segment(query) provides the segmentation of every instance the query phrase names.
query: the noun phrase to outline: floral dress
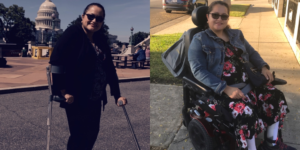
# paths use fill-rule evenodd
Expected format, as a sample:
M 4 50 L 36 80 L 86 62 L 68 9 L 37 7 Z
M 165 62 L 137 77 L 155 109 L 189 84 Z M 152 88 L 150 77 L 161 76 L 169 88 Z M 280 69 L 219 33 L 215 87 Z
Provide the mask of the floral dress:
M 97 54 L 95 69 L 96 70 L 94 75 L 93 90 L 90 97 L 90 100 L 95 101 L 100 101 L 105 91 L 106 85 L 106 74 L 103 68 L 103 62 L 105 59 L 106 58 L 104 53 L 96 46 L 94 48 Z
M 287 107 L 287 103 L 283 93 L 277 89 L 271 84 L 267 84 L 260 87 L 254 88 L 244 96 L 247 98 L 243 99 L 230 99 L 224 92 L 221 99 L 217 101 L 219 105 L 223 106 L 228 112 L 232 113 L 233 118 L 236 129 L 235 133 L 238 146 L 242 149 L 246 149 L 247 145 L 246 139 L 250 139 L 260 133 L 268 127 L 276 122 L 281 121 L 279 129 L 281 129 L 282 125 L 283 119 L 289 111 Z M 224 42 L 225 46 L 225 57 L 222 78 L 221 76 L 221 80 L 226 81 L 227 85 L 231 86 L 230 85 L 238 83 L 250 83 L 247 74 L 240 60 L 243 57 L 240 57 L 243 52 L 242 50 L 232 46 L 229 42 Z M 209 104 L 210 107 L 215 110 L 215 104 Z M 237 56 L 231 51 L 236 51 Z

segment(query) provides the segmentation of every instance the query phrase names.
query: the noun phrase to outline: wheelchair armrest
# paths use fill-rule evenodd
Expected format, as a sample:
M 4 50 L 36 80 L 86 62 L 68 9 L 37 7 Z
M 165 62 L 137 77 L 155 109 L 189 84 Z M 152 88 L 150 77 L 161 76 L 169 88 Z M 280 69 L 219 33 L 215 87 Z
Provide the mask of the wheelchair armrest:
M 273 82 L 270 84 L 275 85 L 283 85 L 287 84 L 287 81 L 283 80 L 284 79 L 275 78 Z
M 183 78 L 183 82 L 187 84 L 183 86 L 189 86 L 189 88 L 192 88 L 195 92 L 199 93 L 203 93 L 207 95 L 212 95 L 214 94 L 213 90 L 208 87 L 194 78 L 193 77 L 189 77 L 185 76 Z

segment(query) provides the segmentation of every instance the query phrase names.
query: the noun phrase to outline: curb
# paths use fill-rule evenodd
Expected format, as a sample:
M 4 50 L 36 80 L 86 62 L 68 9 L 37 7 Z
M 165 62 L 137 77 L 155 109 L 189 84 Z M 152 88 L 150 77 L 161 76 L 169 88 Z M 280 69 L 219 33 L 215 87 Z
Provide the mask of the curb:
M 39 90 L 43 90 L 48 89 L 48 84 L 42 84 L 44 85 L 39 85 L 23 86 L 16 87 L 4 88 L 0 88 L 0 94 L 6 94 L 20 92 L 32 91 Z M 150 77 L 137 77 L 133 78 L 121 78 L 119 79 L 119 83 L 124 82 L 141 81 L 148 80 L 150 80 L 150 79 Z M 150 81 L 149 81 L 149 83 L 150 85 Z

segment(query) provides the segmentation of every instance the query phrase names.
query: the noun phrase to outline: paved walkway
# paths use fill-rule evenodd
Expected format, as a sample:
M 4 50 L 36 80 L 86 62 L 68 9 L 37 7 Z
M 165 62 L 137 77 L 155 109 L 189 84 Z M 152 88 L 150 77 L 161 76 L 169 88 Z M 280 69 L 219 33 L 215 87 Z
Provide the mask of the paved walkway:
M 49 60 L 36 60 L 29 57 L 6 57 L 7 63 L 7 67 L 1 68 L 0 66 L 0 90 L 5 88 L 9 88 L 23 86 L 42 85 L 47 84 L 46 69 L 48 65 Z M 146 65 L 146 69 L 117 69 L 117 72 L 119 79 L 126 78 L 146 77 L 150 77 L 150 69 Z
M 0 129 L 0 150 L 46 150 L 47 132 L 47 122 L 49 90 L 38 90 L 36 91 L 30 91 L 6 94 L 0 94 L 0 118 L 1 122 Z M 100 130 L 99 134 L 94 146 L 93 150 L 136 150 L 136 146 L 128 125 L 127 121 L 122 108 L 115 105 L 113 97 L 108 94 L 108 102 L 104 109 L 101 113 Z M 140 146 L 141 150 L 149 150 L 150 133 L 149 99 L 150 95 L 149 88 L 149 80 L 145 81 L 125 82 L 120 83 L 121 94 L 128 99 L 128 104 L 125 106 L 131 123 Z M 65 110 L 59 107 L 59 103 L 55 102 L 54 101 L 52 109 L 50 150 L 67 150 L 66 146 L 68 141 L 69 131 Z M 110 88 L 107 86 L 107 93 L 110 93 Z
M 271 5 L 265 0 L 254 0 L 249 1 L 232 1 L 232 4 L 252 4 L 244 18 L 240 18 L 240 22 L 233 23 L 233 19 L 230 18 L 229 23 L 232 28 L 239 28 L 243 33 L 245 37 L 254 48 L 259 52 L 262 57 L 270 66 L 272 71 L 276 71 L 276 77 L 284 79 L 289 83 L 283 86 L 278 86 L 277 88 L 284 92 L 291 112 L 286 117 L 283 130 L 283 137 L 285 142 L 299 149 L 300 149 L 300 115 L 299 117 L 300 109 L 300 67 L 292 50 L 285 36 L 282 28 L 279 22 L 283 20 L 277 18 Z M 159 147 L 171 150 L 187 150 L 194 149 L 188 137 L 188 133 L 185 127 L 182 126 L 181 116 L 182 98 L 182 87 L 161 85 L 157 84 L 150 84 L 150 90 L 151 94 L 150 99 L 150 119 L 150 145 L 154 147 Z M 194 26 L 191 20 L 186 20 L 155 34 L 166 34 L 182 32 L 186 31 Z M 263 134 L 260 134 L 256 143 L 257 145 L 263 138 Z M 180 104 L 175 107 L 171 104 Z M 169 122 L 170 118 L 173 122 Z M 162 118 L 168 118 L 165 120 Z

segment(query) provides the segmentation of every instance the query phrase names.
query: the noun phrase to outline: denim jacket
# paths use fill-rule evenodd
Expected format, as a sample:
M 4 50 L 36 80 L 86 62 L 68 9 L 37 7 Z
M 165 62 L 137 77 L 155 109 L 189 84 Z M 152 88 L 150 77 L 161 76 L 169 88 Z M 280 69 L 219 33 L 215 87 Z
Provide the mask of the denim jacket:
M 188 60 L 193 74 L 195 78 L 204 84 L 212 89 L 217 94 L 221 95 L 224 90 L 226 86 L 226 81 L 221 80 L 223 69 L 225 57 L 225 48 L 222 39 L 216 36 L 214 32 L 210 29 L 205 29 L 207 30 L 195 34 L 189 47 L 188 54 Z M 258 69 L 260 69 L 265 66 L 270 69 L 268 65 L 247 41 L 244 37 L 242 31 L 235 29 L 225 29 L 225 32 L 227 32 L 231 43 L 234 47 L 241 49 L 243 52 L 241 56 L 244 60 L 249 62 Z
M 145 52 L 143 49 L 139 49 L 137 53 L 133 55 L 137 56 L 137 61 L 144 61 L 146 59 Z

